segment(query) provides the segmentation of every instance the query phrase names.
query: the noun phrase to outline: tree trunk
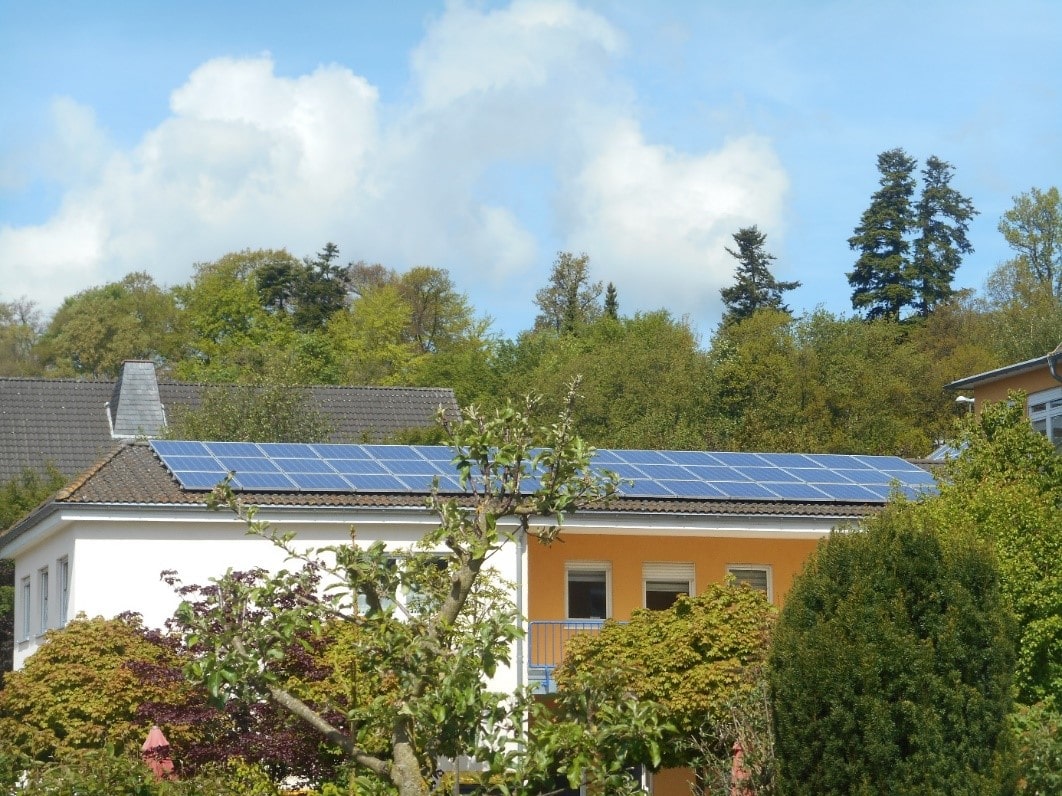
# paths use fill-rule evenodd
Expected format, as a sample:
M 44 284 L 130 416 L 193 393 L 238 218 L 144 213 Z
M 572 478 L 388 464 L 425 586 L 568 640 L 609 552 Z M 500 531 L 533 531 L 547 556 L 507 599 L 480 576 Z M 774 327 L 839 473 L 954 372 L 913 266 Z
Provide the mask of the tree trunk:
M 394 746 L 391 770 L 391 780 L 397 786 L 400 796 L 427 796 L 429 792 L 428 786 L 422 776 L 418 760 L 410 744 L 406 743 L 399 743 Z

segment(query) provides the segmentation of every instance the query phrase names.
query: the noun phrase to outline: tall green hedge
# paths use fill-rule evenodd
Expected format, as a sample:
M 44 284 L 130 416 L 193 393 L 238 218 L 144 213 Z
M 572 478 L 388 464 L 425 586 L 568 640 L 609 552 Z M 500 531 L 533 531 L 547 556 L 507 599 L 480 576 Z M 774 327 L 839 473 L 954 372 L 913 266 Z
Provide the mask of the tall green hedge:
M 785 794 L 935 794 L 983 796 L 1013 791 L 1013 740 L 1007 725 L 1015 653 L 1014 622 L 1003 599 L 992 553 L 980 543 L 954 534 L 943 544 L 915 505 L 902 505 L 871 521 L 865 530 L 835 533 L 822 542 L 790 593 L 778 623 L 769 662 L 781 792 Z

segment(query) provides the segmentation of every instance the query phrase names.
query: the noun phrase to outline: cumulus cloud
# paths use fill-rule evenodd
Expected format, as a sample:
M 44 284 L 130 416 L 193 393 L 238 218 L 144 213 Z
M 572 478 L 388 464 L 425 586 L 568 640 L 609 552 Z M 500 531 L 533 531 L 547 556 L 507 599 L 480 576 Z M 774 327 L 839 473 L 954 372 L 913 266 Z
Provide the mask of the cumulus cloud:
M 170 96 L 170 116 L 127 150 L 112 149 L 88 110 L 68 102 L 59 109 L 54 160 L 70 178 L 57 214 L 38 226 L 0 226 L 0 262 L 21 264 L 3 288 L 4 296 L 28 295 L 49 310 L 69 293 L 144 269 L 165 285 L 188 280 L 194 263 L 247 247 L 284 247 L 301 256 L 335 240 L 346 258 L 374 260 L 399 269 L 420 263 L 446 267 L 479 309 L 502 319 L 508 334 L 530 325 L 533 291 L 545 281 L 557 247 L 589 252 L 596 276 L 617 283 L 624 312 L 661 307 L 695 315 L 711 311 L 734 268 L 723 248 L 740 225 L 755 223 L 772 230 L 779 219 L 787 180 L 767 141 L 747 137 L 694 153 L 647 140 L 637 114 L 637 98 L 620 72 L 626 42 L 609 20 L 569 1 L 521 0 L 491 11 L 454 2 L 429 28 L 412 54 L 410 100 L 384 108 L 376 88 L 346 65 L 329 64 L 297 77 L 278 77 L 271 57 L 218 58 L 200 65 Z

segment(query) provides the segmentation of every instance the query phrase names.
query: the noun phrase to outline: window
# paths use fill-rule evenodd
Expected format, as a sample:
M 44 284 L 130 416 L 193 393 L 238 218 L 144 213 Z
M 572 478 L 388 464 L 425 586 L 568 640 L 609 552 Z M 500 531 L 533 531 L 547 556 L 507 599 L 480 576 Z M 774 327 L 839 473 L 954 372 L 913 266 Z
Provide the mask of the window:
M 22 620 L 22 639 L 25 640 L 29 639 L 31 632 L 31 608 L 32 596 L 31 581 L 29 577 L 24 577 L 21 582 Z
M 610 582 L 611 568 L 609 564 L 598 562 L 570 562 L 566 565 L 567 575 L 567 619 L 605 619 L 611 615 L 610 594 Z
M 1030 421 L 1034 429 L 1048 437 L 1057 450 L 1062 450 L 1062 387 L 1031 394 L 1028 399 L 1028 413 Z
M 741 565 L 728 565 L 726 569 L 728 574 L 732 576 L 738 585 L 745 584 L 764 593 L 769 602 L 773 598 L 770 566 L 760 565 Z
M 49 587 L 49 573 L 47 568 L 42 568 L 39 572 L 39 607 L 40 611 L 39 620 L 39 633 L 44 633 L 48 628 L 48 609 Z
M 58 627 L 64 627 L 68 623 L 70 574 L 69 561 L 68 557 L 64 556 L 57 561 L 58 617 Z
M 644 604 L 646 608 L 653 610 L 665 610 L 673 605 L 680 595 L 690 596 L 694 595 L 694 565 L 690 563 L 647 563 L 643 564 Z

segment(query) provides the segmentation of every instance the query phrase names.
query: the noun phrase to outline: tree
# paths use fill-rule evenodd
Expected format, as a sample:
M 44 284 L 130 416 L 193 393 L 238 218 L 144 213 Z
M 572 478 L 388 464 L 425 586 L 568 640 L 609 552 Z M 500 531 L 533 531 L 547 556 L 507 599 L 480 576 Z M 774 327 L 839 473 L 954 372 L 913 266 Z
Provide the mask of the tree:
M 254 442 L 327 442 L 333 429 L 314 405 L 308 388 L 292 384 L 291 373 L 281 369 L 277 372 L 257 375 L 241 384 L 220 384 L 204 385 L 200 403 L 196 406 L 176 407 L 171 413 L 164 436 L 169 439 L 241 441 Z
M 1036 432 L 1023 414 L 1024 396 L 1014 395 L 1012 400 L 987 406 L 964 424 L 958 444 L 965 452 L 949 464 L 939 498 L 933 505 L 939 527 L 968 527 L 993 548 L 999 566 L 1003 592 L 1018 618 L 1018 655 L 1014 679 L 1018 700 L 1029 705 L 1045 700 L 1062 707 L 1062 573 L 1056 563 L 1062 559 L 1062 460 L 1045 436 Z
M 913 302 L 914 293 L 908 277 L 907 254 L 910 246 L 907 236 L 914 221 L 911 204 L 915 188 L 914 170 L 917 162 L 898 147 L 879 154 L 877 161 L 880 188 L 872 197 L 871 202 L 848 241 L 850 248 L 860 252 L 853 271 L 848 273 L 848 280 L 853 289 L 852 300 L 853 308 L 867 311 L 867 316 L 872 319 L 881 317 L 899 319 L 902 309 Z
M 916 205 L 912 205 L 916 184 L 914 172 L 918 162 L 898 148 L 881 153 L 878 157 L 881 188 L 872 196 L 871 203 L 848 241 L 850 247 L 860 253 L 853 271 L 848 273 L 848 280 L 853 289 L 852 300 L 853 308 L 866 311 L 869 319 L 884 318 L 898 321 L 904 308 L 912 308 L 923 318 L 952 295 L 951 284 L 962 257 L 973 250 L 966 236 L 969 221 L 976 212 L 971 201 L 949 186 L 954 172 L 950 164 L 934 156 L 929 157 L 922 172 L 922 193 Z
M 739 250 L 726 248 L 727 252 L 738 260 L 734 285 L 720 290 L 725 308 L 723 319 L 724 324 L 743 320 L 760 309 L 767 308 L 788 313 L 789 309 L 782 300 L 782 294 L 801 286 L 799 281 L 779 282 L 770 271 L 770 262 L 777 259 L 764 249 L 766 236 L 756 226 L 742 228 L 732 236 Z
M 315 258 L 304 258 L 302 268 L 295 272 L 297 277 L 294 287 L 294 303 L 293 322 L 298 330 L 305 332 L 321 329 L 333 315 L 345 306 L 347 294 L 347 269 L 335 263 L 339 252 L 337 245 L 328 242 Z
M 181 357 L 182 344 L 178 313 L 172 295 L 158 287 L 146 272 L 134 272 L 117 282 L 83 291 L 64 300 L 39 341 L 42 362 L 57 375 L 74 375 L 98 378 L 117 377 L 123 361 L 130 359 L 151 359 L 165 368 Z
M 112 620 L 77 618 L 60 630 L 49 631 L 47 640 L 20 670 L 8 674 L 0 694 L 0 737 L 32 759 L 46 760 L 65 750 L 108 747 L 137 752 L 151 723 L 137 712 L 143 702 L 180 703 L 193 696 L 192 685 L 178 679 L 143 681 L 134 670 L 135 663 L 164 663 L 179 669 L 175 652 L 164 644 L 146 637 L 138 618 L 132 615 Z M 196 735 L 196 727 L 171 726 L 166 729 L 170 742 L 180 746 Z
M 767 653 L 773 610 L 761 592 L 731 584 L 711 584 L 699 597 L 682 597 L 670 608 L 662 611 L 636 610 L 627 624 L 606 624 L 599 633 L 576 636 L 570 640 L 563 663 L 556 671 L 560 695 L 587 690 L 588 683 L 601 690 L 614 689 L 610 700 L 620 700 L 623 694 L 633 694 L 638 701 L 659 704 L 662 718 L 669 725 L 661 751 L 661 763 L 668 767 L 687 766 L 694 768 L 702 785 L 707 785 L 710 769 L 730 769 L 730 753 L 735 738 L 730 728 L 730 708 L 755 691 Z
M 547 328 L 563 334 L 573 334 L 602 314 L 599 302 L 602 291 L 602 283 L 589 281 L 589 256 L 585 253 L 575 256 L 567 252 L 559 252 L 553 265 L 548 285 L 536 292 L 535 303 L 541 310 L 535 321 L 535 329 Z
M 954 171 L 951 165 L 935 156 L 930 156 L 922 172 L 923 184 L 921 196 L 915 209 L 917 234 L 914 244 L 914 256 L 911 264 L 915 293 L 913 307 L 917 314 L 924 318 L 940 304 L 950 298 L 953 293 L 951 285 L 963 255 L 974 251 L 966 235 L 969 222 L 976 213 L 971 200 L 949 186 Z
M 41 332 L 41 321 L 40 312 L 34 302 L 24 297 L 8 302 L 0 301 L 0 376 L 26 376 L 39 375 L 41 368 L 34 349 Z
M 617 321 L 619 308 L 617 291 L 613 283 L 609 282 L 606 288 L 604 303 L 604 316 Z
M 860 530 L 834 532 L 820 545 L 791 589 L 777 623 L 769 661 L 781 792 L 796 794 L 910 793 L 945 794 L 1001 794 L 1013 790 L 1013 747 L 1008 722 L 1014 654 L 1013 624 L 992 558 L 981 542 L 928 520 L 914 503 L 888 509 Z
M 488 691 L 484 678 L 508 661 L 509 650 L 520 630 L 508 597 L 497 589 L 487 561 L 504 546 L 528 535 L 547 542 L 556 537 L 556 527 L 535 527 L 535 517 L 556 524 L 574 507 L 609 497 L 616 482 L 589 469 L 592 450 L 573 434 L 570 412 L 551 425 L 534 421 L 531 403 L 524 412 L 509 406 L 488 417 L 472 409 L 446 428 L 457 470 L 471 500 L 432 496 L 430 503 L 441 523 L 415 549 L 398 554 L 377 543 L 364 548 L 356 544 L 317 551 L 295 551 L 292 538 L 277 539 L 304 566 L 300 569 L 239 579 L 227 575 L 208 588 L 188 590 L 177 615 L 190 646 L 201 654 L 193 669 L 217 699 L 246 703 L 268 697 L 310 725 L 369 780 L 395 788 L 403 796 L 427 794 L 437 755 L 474 754 L 474 739 L 489 724 L 502 724 L 521 703 Z M 293 639 L 337 620 L 366 631 L 352 635 L 352 658 L 389 675 L 387 684 L 370 695 L 370 705 L 338 708 L 344 722 L 329 722 L 331 706 L 313 703 L 314 696 L 291 687 L 278 669 Z M 270 530 L 232 493 L 221 487 L 217 498 L 249 521 L 252 532 L 270 535 Z M 433 551 L 442 547 L 449 552 L 441 561 Z
M 1037 282 L 1062 302 L 1062 199 L 1057 188 L 1051 187 L 1046 192 L 1034 187 L 1028 192 L 1015 196 L 1013 208 L 1005 212 L 997 226 L 1009 245 L 1017 252 L 1018 259 Z

